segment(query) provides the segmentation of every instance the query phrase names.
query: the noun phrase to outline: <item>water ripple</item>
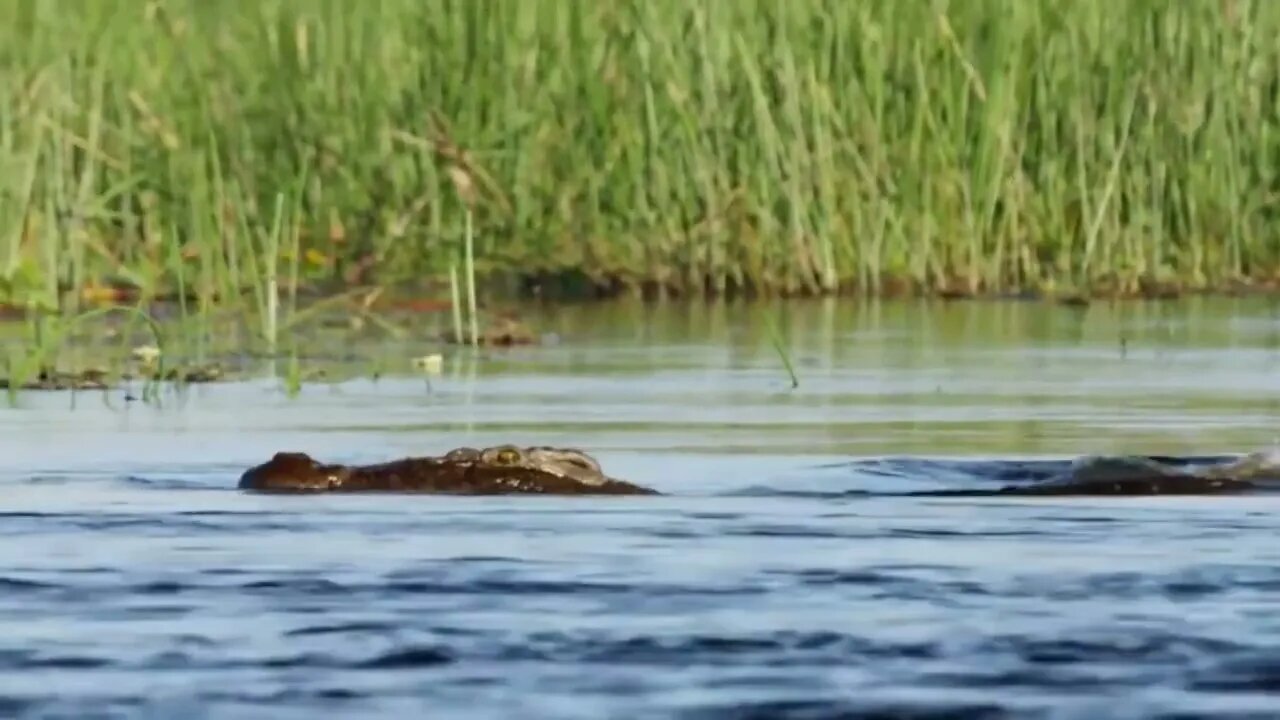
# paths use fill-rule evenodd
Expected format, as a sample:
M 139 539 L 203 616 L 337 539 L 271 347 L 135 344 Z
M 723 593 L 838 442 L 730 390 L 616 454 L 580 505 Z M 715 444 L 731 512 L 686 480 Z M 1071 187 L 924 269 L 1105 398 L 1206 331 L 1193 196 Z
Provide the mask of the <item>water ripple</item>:
M 410 711 L 415 700 L 466 713 L 480 694 L 505 692 L 528 700 L 480 703 L 495 716 L 592 717 L 588 709 L 627 707 L 635 717 L 1059 718 L 1107 717 L 1098 696 L 1129 694 L 1141 717 L 1248 717 L 1280 689 L 1280 624 L 1271 608 L 1280 586 L 1280 555 L 1269 549 L 1279 525 L 1263 503 L 1234 506 L 1209 498 L 1167 506 L 1137 500 L 1121 505 L 959 502 L 886 496 L 888 488 L 1003 482 L 1058 471 L 1061 461 L 965 462 L 898 458 L 828 466 L 808 476 L 637 505 L 371 498 L 294 503 L 211 490 L 213 475 L 175 483 L 153 478 L 113 484 L 47 473 L 28 487 L 68 504 L 0 512 L 1 533 L 21 542 L 0 544 L 0 715 L 18 717 L 173 715 L 210 707 L 241 718 L 259 710 L 310 712 L 337 704 L 354 716 Z M 60 694 L 35 694 L 23 679 L 38 671 Z M 169 703 L 154 690 L 168 681 L 192 688 Z M 99 508 L 75 504 L 92 489 L 109 494 Z

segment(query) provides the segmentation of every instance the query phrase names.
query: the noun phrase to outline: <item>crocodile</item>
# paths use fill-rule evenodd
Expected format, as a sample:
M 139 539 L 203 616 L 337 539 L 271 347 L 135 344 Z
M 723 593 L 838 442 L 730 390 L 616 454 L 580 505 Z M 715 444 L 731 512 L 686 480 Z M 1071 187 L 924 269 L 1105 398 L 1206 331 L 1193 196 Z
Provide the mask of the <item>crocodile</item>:
M 384 492 L 473 495 L 541 494 L 546 495 L 658 495 L 657 491 L 607 476 L 593 457 L 577 449 L 500 445 L 483 449 L 466 447 L 454 449 L 442 456 L 410 457 L 377 464 L 361 465 L 325 464 L 302 452 L 278 452 L 268 461 L 245 471 L 238 482 L 239 489 L 263 492 Z
M 462 447 L 440 456 L 411 457 L 370 465 L 325 464 L 302 452 L 278 452 L 267 462 L 244 471 L 238 488 L 262 492 L 386 492 L 465 495 L 661 495 L 655 490 L 607 476 L 594 458 L 578 449 L 500 445 L 483 449 Z M 1280 489 L 1280 450 L 1267 450 L 1236 457 L 1084 456 L 1050 474 L 1019 462 L 1001 463 L 1001 467 L 988 469 L 991 475 L 1008 483 L 1000 487 L 920 490 L 900 494 L 910 496 L 1087 496 L 1218 495 Z
M 936 496 L 1108 496 L 1167 495 L 1214 495 L 1248 493 L 1266 490 L 1280 490 L 1280 449 L 1254 452 L 1240 457 L 1180 458 L 1149 456 L 1084 456 L 1074 461 L 1066 471 L 1035 483 L 1006 485 L 992 489 L 957 489 L 918 491 L 909 494 Z

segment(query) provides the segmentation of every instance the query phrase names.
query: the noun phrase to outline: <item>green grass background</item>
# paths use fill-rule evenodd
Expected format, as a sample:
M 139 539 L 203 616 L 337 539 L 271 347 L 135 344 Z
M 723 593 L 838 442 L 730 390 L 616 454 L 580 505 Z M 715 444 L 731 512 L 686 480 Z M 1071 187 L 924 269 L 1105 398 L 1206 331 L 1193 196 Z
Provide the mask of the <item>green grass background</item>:
M 121 279 L 150 291 L 183 292 L 209 304 L 266 292 L 273 280 L 339 287 L 352 282 L 393 284 L 443 278 L 461 262 L 466 207 L 473 209 L 477 276 L 570 273 L 592 284 L 696 294 L 748 290 L 764 293 L 876 292 L 906 286 L 925 290 L 1136 289 L 1153 284 L 1217 290 L 1245 280 L 1280 280 L 1280 2 L 1238 0 L 785 0 L 379 0 L 6 0 L 0 52 L 0 302 L 62 307 L 68 289 Z

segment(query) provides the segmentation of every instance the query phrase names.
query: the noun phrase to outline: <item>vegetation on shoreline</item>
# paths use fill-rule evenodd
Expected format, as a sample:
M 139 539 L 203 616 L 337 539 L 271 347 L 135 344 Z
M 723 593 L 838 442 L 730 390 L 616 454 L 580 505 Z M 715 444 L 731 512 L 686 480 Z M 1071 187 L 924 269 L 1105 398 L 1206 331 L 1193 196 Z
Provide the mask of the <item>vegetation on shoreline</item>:
M 117 284 L 191 300 L 184 312 L 241 306 L 263 317 L 262 335 L 275 338 L 277 307 L 301 289 L 446 281 L 471 264 L 463 240 L 469 220 L 474 230 L 474 272 L 481 280 L 500 272 L 530 280 L 569 277 L 592 291 L 659 288 L 672 293 L 976 292 L 1051 291 L 1144 292 L 1153 288 L 1216 289 L 1280 282 L 1280 4 L 1263 0 L 882 2 L 640 2 L 386 0 L 382 1 L 13 0 L 0 33 L 0 243 L 0 303 L 74 312 L 94 288 Z

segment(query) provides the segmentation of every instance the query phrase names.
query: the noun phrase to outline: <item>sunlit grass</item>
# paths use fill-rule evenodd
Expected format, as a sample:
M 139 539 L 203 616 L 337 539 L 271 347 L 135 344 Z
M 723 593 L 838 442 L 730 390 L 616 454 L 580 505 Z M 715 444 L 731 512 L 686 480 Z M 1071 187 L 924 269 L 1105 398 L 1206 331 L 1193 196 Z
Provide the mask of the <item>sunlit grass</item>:
M 456 287 L 499 271 L 528 275 L 574 272 L 601 286 L 697 293 L 747 289 L 769 293 L 874 292 L 903 287 L 954 291 L 1221 288 L 1239 280 L 1280 280 L 1280 4 L 1259 0 L 1073 0 L 703 2 L 502 0 L 263 1 L 12 0 L 0 38 L 0 302 L 66 311 L 78 309 L 80 288 L 118 282 L 139 287 L 143 299 L 176 292 L 197 318 L 223 307 L 258 314 L 263 342 L 274 348 L 289 321 L 280 300 L 303 284 L 340 287 L 434 280 Z

